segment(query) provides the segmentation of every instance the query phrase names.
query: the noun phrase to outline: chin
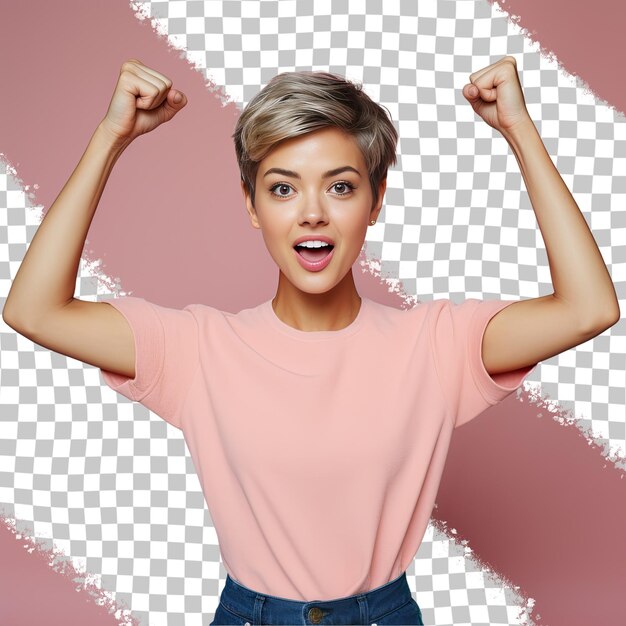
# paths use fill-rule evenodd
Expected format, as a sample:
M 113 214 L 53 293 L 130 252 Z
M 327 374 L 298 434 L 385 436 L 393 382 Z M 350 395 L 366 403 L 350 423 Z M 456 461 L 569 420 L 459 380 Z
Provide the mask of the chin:
M 302 292 L 310 294 L 323 294 L 328 292 L 335 288 L 337 284 L 330 284 L 325 282 L 322 284 L 316 285 L 292 283 L 294 286 Z
M 336 276 L 330 277 L 327 275 L 323 277 L 319 274 L 316 276 L 312 275 L 303 277 L 299 276 L 295 277 L 291 277 L 283 272 L 285 280 L 301 292 L 311 294 L 322 294 L 330 291 L 337 287 L 341 280 L 336 280 Z

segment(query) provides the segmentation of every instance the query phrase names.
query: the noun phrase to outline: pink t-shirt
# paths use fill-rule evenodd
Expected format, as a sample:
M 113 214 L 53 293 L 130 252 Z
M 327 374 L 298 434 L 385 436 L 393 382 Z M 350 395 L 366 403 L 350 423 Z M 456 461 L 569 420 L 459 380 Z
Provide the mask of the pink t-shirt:
M 302 601 L 327 600 L 366 592 L 399 577 L 414 559 L 430 519 L 454 427 L 463 424 L 515 391 L 535 365 L 490 377 L 481 358 L 481 339 L 489 319 L 514 301 L 469 299 L 457 305 L 444 298 L 418 304 L 408 310 L 393 308 L 364 297 L 358 315 L 350 325 L 337 331 L 300 331 L 277 318 L 270 300 L 235 314 L 197 303 L 174 310 L 131 296 L 106 301 L 124 314 L 134 334 L 137 376 L 133 379 L 102 370 L 103 379 L 110 387 L 131 400 L 137 401 L 183 432 L 218 536 L 223 565 L 233 579 L 261 593 Z

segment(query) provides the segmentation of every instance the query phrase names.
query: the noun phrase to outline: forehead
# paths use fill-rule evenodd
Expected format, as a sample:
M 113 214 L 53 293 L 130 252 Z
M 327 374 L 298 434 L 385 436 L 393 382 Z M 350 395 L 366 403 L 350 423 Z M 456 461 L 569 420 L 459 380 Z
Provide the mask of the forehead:
M 334 167 L 345 165 L 350 165 L 362 172 L 365 170 L 365 161 L 355 138 L 342 130 L 334 127 L 329 127 L 282 141 L 262 160 L 259 166 L 259 173 L 262 177 L 269 168 L 277 166 L 289 167 L 297 170 L 297 165 L 309 171 L 325 171 Z

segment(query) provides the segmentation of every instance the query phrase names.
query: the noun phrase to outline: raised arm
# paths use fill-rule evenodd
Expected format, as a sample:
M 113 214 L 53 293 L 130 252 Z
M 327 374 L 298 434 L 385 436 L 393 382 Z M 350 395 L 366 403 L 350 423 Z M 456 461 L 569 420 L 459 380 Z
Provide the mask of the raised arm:
M 123 64 L 107 113 L 94 132 L 84 153 L 75 169 L 45 216 L 36 232 L 12 284 L 2 312 L 4 322 L 21 334 L 47 348 L 112 372 L 134 377 L 134 347 L 131 329 L 121 313 L 105 302 L 96 303 L 74 299 L 74 289 L 81 255 L 89 227 L 105 186 L 113 167 L 127 146 L 137 137 L 170 120 L 187 102 L 184 94 L 172 88 L 172 80 L 132 58 Z
M 550 295 L 516 302 L 496 314 L 489 323 L 483 337 L 482 354 L 485 367 L 490 374 L 513 370 L 544 360 L 591 339 L 617 322 L 620 317 L 619 305 L 612 280 L 592 234 L 574 199 L 553 163 L 526 108 L 518 76 L 515 58 L 507 55 L 495 63 L 470 75 L 470 83 L 464 86 L 463 93 L 477 114 L 506 138 L 519 164 L 547 251 L 554 292 Z

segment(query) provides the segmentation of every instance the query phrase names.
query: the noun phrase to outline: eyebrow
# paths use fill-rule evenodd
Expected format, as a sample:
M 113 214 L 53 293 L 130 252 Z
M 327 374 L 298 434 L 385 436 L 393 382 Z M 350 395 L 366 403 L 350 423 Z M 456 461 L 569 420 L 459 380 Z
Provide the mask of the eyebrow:
M 301 175 L 294 171 L 282 168 L 275 167 L 271 168 L 265 172 L 264 177 L 270 174 L 275 173 L 294 178 L 301 179 Z M 351 171 L 361 176 L 360 172 L 352 166 L 346 165 L 328 171 L 323 174 L 321 178 L 327 178 L 336 175 L 345 171 Z

